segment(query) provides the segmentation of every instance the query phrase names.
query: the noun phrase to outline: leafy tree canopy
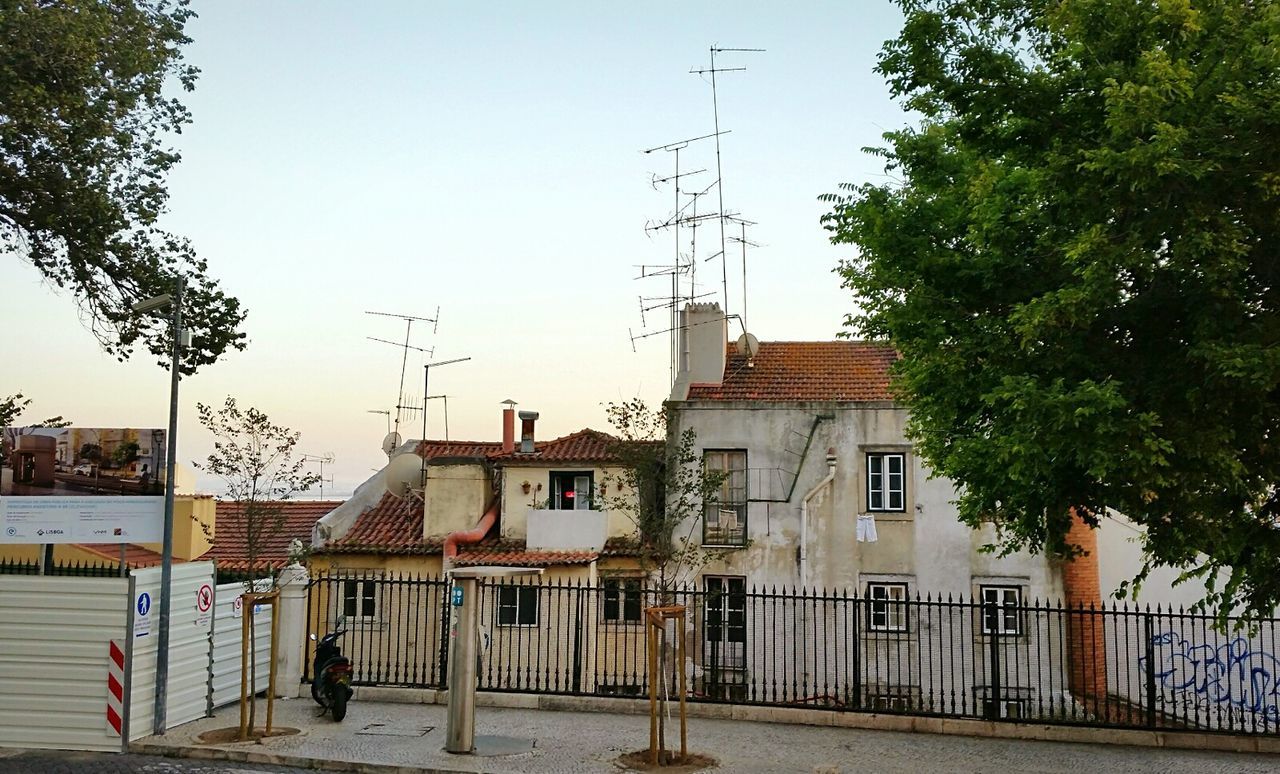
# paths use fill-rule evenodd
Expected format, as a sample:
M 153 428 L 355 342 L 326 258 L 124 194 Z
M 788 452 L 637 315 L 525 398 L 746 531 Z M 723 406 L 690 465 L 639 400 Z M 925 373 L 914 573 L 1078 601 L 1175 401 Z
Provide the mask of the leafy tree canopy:
M 242 409 L 233 397 L 227 396 L 221 409 L 197 402 L 199 423 L 214 436 L 214 448 L 203 463 L 194 463 L 195 468 L 223 480 L 226 494 L 219 500 L 238 504 L 241 521 L 234 527 L 244 541 L 249 578 L 255 577 L 260 559 L 267 543 L 279 535 L 284 523 L 283 501 L 291 499 L 320 481 L 319 475 L 303 471 L 306 459 L 295 456 L 301 433 L 274 423 L 264 412 L 252 407 Z M 232 524 L 219 525 L 219 529 L 232 529 Z
M 1280 477 L 1280 289 L 1280 3 L 1241 0 L 1122 2 L 1109 0 L 900 0 L 907 20 L 900 36 L 884 45 L 877 69 L 920 120 L 917 125 L 886 134 L 885 161 L 892 182 L 844 187 L 823 219 L 835 243 L 855 245 L 859 253 L 837 268 L 860 307 L 846 322 L 862 335 L 890 339 L 902 354 L 894 383 L 913 411 L 909 431 L 932 468 L 959 483 L 959 514 L 968 525 L 994 520 L 1004 549 L 1063 550 L 1072 508 L 1093 525 L 1112 508 L 1145 527 L 1146 566 L 1174 565 L 1208 580 L 1211 604 L 1266 615 L 1280 602 L 1280 505 L 1275 486 Z
M 164 177 L 180 158 L 166 143 L 191 120 L 185 106 L 164 91 L 168 82 L 192 90 L 198 69 L 183 63 L 181 49 L 188 41 L 183 28 L 192 14 L 185 0 L 0 0 L 0 251 L 31 263 L 54 286 L 70 290 L 80 303 L 83 318 L 107 351 L 124 360 L 139 343 L 163 360 L 170 349 L 170 328 L 166 309 L 141 318 L 130 310 L 138 300 L 173 291 L 177 276 L 185 277 L 184 320 L 194 345 L 184 350 L 182 369 L 188 374 L 218 358 L 229 347 L 243 349 L 245 338 L 238 330 L 245 316 L 236 299 L 223 294 L 187 241 L 158 227 L 168 196 Z
M 609 492 L 601 498 L 606 509 L 628 514 L 635 527 L 633 538 L 640 565 L 665 595 L 688 581 L 711 557 L 694 539 L 704 503 L 715 500 L 724 477 L 723 473 L 706 470 L 698 450 L 695 430 L 688 428 L 678 433 L 666 407 L 651 410 L 639 397 L 630 400 L 606 405 L 606 415 L 616 434 L 609 446 L 609 457 L 617 462 L 604 476 L 603 483 Z

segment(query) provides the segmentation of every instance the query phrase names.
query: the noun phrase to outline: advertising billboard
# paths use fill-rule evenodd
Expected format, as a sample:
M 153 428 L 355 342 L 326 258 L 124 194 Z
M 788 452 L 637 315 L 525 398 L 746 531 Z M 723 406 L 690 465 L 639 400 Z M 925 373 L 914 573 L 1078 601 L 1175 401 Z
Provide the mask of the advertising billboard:
M 166 463 L 166 432 L 160 429 L 62 427 L 7 427 L 0 430 L 0 543 L 140 543 L 161 541 Z

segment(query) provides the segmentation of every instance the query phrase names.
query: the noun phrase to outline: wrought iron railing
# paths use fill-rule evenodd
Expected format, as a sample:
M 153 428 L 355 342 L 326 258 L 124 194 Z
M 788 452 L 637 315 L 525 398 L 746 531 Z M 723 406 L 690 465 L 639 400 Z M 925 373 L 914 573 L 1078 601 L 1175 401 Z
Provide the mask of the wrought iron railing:
M 739 579 L 709 579 L 705 587 L 660 593 L 632 579 L 605 579 L 595 586 L 584 582 L 482 583 L 479 603 L 482 643 L 478 673 L 480 690 L 621 697 L 647 695 L 649 680 L 641 609 L 660 601 L 685 605 L 688 611 L 683 635 L 691 660 L 687 698 L 697 701 L 999 720 L 1259 734 L 1280 734 L 1280 664 L 1276 660 L 1276 620 L 1261 621 L 1250 630 L 1220 632 L 1211 616 L 1165 609 L 1124 607 L 1074 608 L 1021 598 L 1017 593 L 915 598 L 871 598 L 847 592 L 746 589 Z M 345 615 L 344 653 L 352 659 L 358 685 L 443 687 L 447 671 L 449 610 L 446 581 L 436 577 L 352 572 L 319 576 L 312 581 L 308 615 L 313 632 L 324 633 Z M 667 657 L 668 696 L 677 689 Z
M 120 577 L 121 573 L 118 565 L 103 563 L 95 563 L 87 562 L 65 562 L 48 565 L 45 569 L 44 574 L 54 576 L 104 577 Z M 0 574 L 36 575 L 41 573 L 39 563 L 35 561 L 9 560 L 0 560 Z M 130 569 L 126 566 L 126 577 Z

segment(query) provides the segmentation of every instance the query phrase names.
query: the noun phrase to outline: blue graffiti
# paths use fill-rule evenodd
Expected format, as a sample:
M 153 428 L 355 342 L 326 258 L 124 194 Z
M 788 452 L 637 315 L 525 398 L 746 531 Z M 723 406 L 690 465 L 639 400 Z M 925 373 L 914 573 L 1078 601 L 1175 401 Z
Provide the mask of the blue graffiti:
M 1218 646 L 1194 644 L 1174 632 L 1166 632 L 1152 637 L 1155 679 L 1166 690 L 1196 698 L 1195 706 L 1214 706 L 1252 714 L 1255 722 L 1266 724 L 1280 722 L 1280 662 L 1270 653 L 1252 649 L 1245 638 L 1239 637 Z M 1147 656 L 1138 658 L 1139 667 L 1145 672 Z

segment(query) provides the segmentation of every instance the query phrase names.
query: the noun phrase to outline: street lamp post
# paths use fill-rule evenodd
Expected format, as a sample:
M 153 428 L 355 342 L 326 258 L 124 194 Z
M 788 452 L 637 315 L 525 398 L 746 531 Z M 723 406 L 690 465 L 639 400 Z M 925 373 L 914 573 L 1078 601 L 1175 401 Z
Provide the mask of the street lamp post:
M 162 735 L 166 732 L 167 687 L 169 666 L 169 647 L 175 485 L 177 415 L 182 339 L 182 296 L 185 279 L 179 274 L 172 299 L 167 295 L 156 296 L 136 304 L 133 308 L 137 314 L 170 306 L 172 311 L 172 349 L 170 369 L 171 382 L 167 442 L 166 477 L 161 574 L 154 701 L 153 734 Z

